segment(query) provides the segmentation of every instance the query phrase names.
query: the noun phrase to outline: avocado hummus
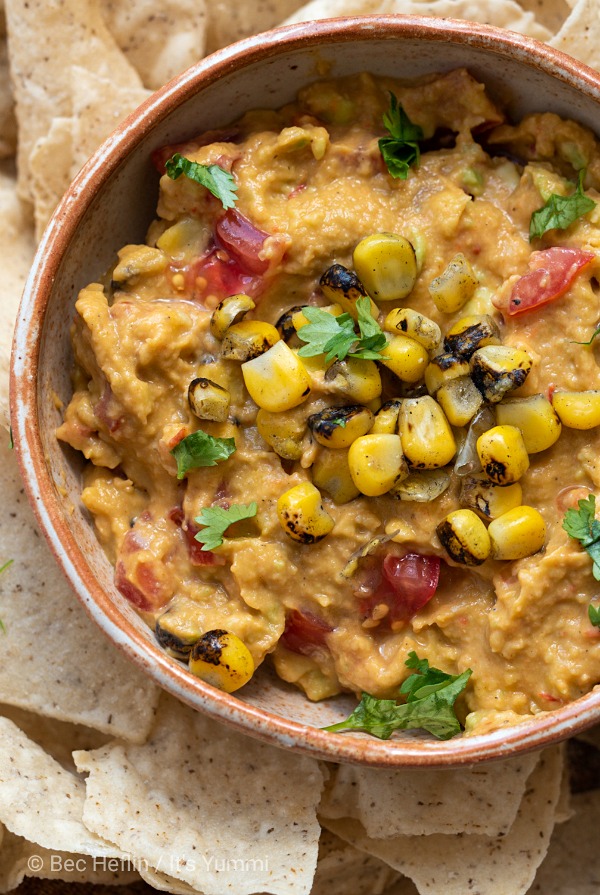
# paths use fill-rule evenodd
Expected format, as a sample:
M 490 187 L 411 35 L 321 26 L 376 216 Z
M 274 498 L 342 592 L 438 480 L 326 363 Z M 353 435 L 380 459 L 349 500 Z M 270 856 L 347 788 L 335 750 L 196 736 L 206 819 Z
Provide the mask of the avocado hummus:
M 364 75 L 311 84 L 281 111 L 253 110 L 232 126 L 156 152 L 152 161 L 162 174 L 157 212 L 144 245 L 124 246 L 106 277 L 79 292 L 73 331 L 74 392 L 57 435 L 87 458 L 82 499 L 115 570 L 116 587 L 156 630 L 160 643 L 196 673 L 232 691 L 268 657 L 279 675 L 317 701 L 346 690 L 394 699 L 409 671 L 405 663 L 411 651 L 452 675 L 473 670 L 462 704 L 468 733 L 511 724 L 578 698 L 600 682 L 600 632 L 587 615 L 599 591 L 589 554 L 562 526 L 567 510 L 600 489 L 600 370 L 593 335 L 600 319 L 600 205 L 600 149 L 593 135 L 578 124 L 541 112 L 513 125 L 468 72 L 459 70 L 413 84 Z M 227 181 L 227 199 L 194 178 L 191 166 L 178 177 L 164 172 L 177 156 Z M 203 675 L 231 651 L 222 678 Z

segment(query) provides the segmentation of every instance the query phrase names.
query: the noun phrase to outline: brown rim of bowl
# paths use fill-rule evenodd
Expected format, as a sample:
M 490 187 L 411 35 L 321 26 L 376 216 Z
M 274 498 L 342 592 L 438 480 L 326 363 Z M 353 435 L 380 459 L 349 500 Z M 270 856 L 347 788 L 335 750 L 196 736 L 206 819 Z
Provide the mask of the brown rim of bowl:
M 458 20 L 407 16 L 373 16 L 326 20 L 284 27 L 244 40 L 213 54 L 173 80 L 142 104 L 102 145 L 82 169 L 57 208 L 41 240 L 20 307 L 15 332 L 11 362 L 11 418 L 20 469 L 28 497 L 52 551 L 85 609 L 112 641 L 160 685 L 182 701 L 235 728 L 272 744 L 333 761 L 388 767 L 449 767 L 508 757 L 554 743 L 592 725 L 600 715 L 600 691 L 590 693 L 565 707 L 540 715 L 532 722 L 467 738 L 449 740 L 384 741 L 369 737 L 331 733 L 272 714 L 214 689 L 169 663 L 160 648 L 153 649 L 136 630 L 131 630 L 123 615 L 96 581 L 68 525 L 48 473 L 38 427 L 36 375 L 47 300 L 62 257 L 85 212 L 102 185 L 157 122 L 195 93 L 200 81 L 204 87 L 243 65 L 277 56 L 289 48 L 353 41 L 366 34 L 378 39 L 415 38 L 476 47 L 501 56 L 508 56 L 577 88 L 600 103 L 600 74 L 565 54 L 518 33 Z

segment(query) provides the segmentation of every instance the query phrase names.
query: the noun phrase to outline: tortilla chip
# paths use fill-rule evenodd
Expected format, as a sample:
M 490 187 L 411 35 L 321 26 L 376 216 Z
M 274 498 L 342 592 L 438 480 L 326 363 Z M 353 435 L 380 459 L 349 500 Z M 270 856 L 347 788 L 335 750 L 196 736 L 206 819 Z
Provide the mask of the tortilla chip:
M 8 60 L 8 50 L 6 38 L 6 26 L 3 6 L 0 4 L 0 158 L 12 156 L 16 152 L 17 140 L 17 129 L 14 111 L 14 102 L 10 86 Z
M 400 874 L 381 861 L 358 850 L 329 831 L 323 829 L 319 842 L 318 860 L 316 873 L 310 895 L 346 895 L 350 892 L 354 895 L 379 895 L 388 891 L 391 886 L 401 878 Z
M 211 0 L 209 7 L 209 18 L 207 38 L 207 49 L 209 53 L 245 37 L 271 29 L 302 6 L 301 0 L 256 0 L 252 3 L 237 2 L 239 0 Z
M 561 748 L 555 747 L 543 752 L 530 778 L 515 821 L 509 832 L 504 837 L 490 837 L 477 834 L 448 836 L 437 834 L 421 836 L 399 836 L 392 839 L 375 839 L 368 837 L 362 825 L 356 820 L 326 820 L 325 825 L 335 833 L 368 853 L 378 857 L 413 880 L 419 892 L 432 895 L 465 895 L 472 892 L 481 895 L 525 895 L 547 850 L 555 820 L 556 807 L 559 799 L 563 759 Z M 409 814 L 414 806 L 408 801 L 404 806 Z M 458 802 L 454 808 L 458 813 L 462 807 Z
M 2 659 L 0 666 L 0 701 L 60 720 L 77 723 L 136 742 L 143 742 L 152 724 L 159 690 L 111 645 L 91 621 L 69 588 L 37 528 L 20 480 L 16 459 L 10 450 L 7 436 L 0 441 L 0 488 L 3 498 L 0 514 L 0 541 L 4 562 L 12 558 L 14 563 L 0 575 L 0 614 L 5 630 L 0 632 Z
M 568 17 L 556 35 L 549 41 L 550 45 L 576 58 L 593 68 L 600 69 L 600 17 L 597 0 L 578 0 Z
M 346 15 L 377 14 L 396 14 L 451 17 L 493 25 L 516 31 L 541 40 L 547 40 L 552 36 L 550 31 L 538 22 L 532 13 L 526 11 L 514 0 L 503 0 L 502 4 L 494 0 L 313 0 L 288 18 L 285 24 Z
M 14 88 L 19 135 L 18 157 L 19 193 L 26 199 L 31 198 L 29 156 L 38 139 L 48 134 L 53 118 L 73 115 L 72 65 L 79 66 L 113 82 L 120 87 L 135 90 L 142 86 L 139 76 L 121 52 L 107 28 L 96 3 L 92 0 L 32 0 L 25 4 L 20 0 L 5 0 L 11 74 Z
M 100 0 L 100 8 L 110 31 L 129 62 L 137 71 L 145 87 L 155 90 L 203 57 L 207 24 L 207 14 L 204 0 L 138 0 L 134 3 L 120 2 L 116 0 Z
M 324 794 L 319 811 L 321 817 L 326 819 L 353 818 L 361 823 L 367 836 L 374 839 L 383 839 L 403 835 L 451 834 L 465 832 L 496 836 L 506 833 L 513 823 L 523 796 L 527 781 L 539 758 L 539 754 L 529 754 L 515 759 L 458 770 L 450 773 L 446 770 L 386 770 L 344 765 L 338 767 Z
M 535 16 L 538 22 L 547 28 L 553 33 L 557 32 L 563 24 L 570 11 L 570 6 L 567 0 L 519 0 L 521 6 L 526 10 L 532 12 Z
M 600 790 L 594 791 L 573 796 L 574 817 L 566 823 L 555 828 L 548 853 L 537 873 L 529 895 L 596 895 L 600 890 L 600 867 L 597 860 L 598 844 L 598 831 L 600 827 Z
M 324 779 L 317 761 L 268 746 L 229 730 L 163 694 L 155 728 L 146 744 L 138 747 L 116 742 L 93 752 L 75 752 L 74 759 L 80 771 L 89 771 L 84 816 L 86 826 L 137 858 L 146 860 L 150 867 L 209 895 L 230 892 L 241 895 L 259 892 L 288 894 L 309 893 L 315 871 L 320 829 L 315 815 Z

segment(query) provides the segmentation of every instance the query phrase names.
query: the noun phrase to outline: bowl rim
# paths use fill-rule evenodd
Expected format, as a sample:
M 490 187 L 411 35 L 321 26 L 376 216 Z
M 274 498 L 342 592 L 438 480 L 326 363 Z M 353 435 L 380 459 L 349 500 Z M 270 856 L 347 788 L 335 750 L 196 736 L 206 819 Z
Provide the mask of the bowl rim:
M 63 513 L 48 470 L 38 429 L 36 376 L 47 304 L 62 258 L 82 218 L 104 184 L 155 125 L 203 88 L 237 69 L 278 56 L 289 49 L 354 40 L 369 36 L 380 39 L 422 39 L 482 48 L 499 55 L 509 55 L 524 64 L 582 90 L 600 104 L 600 74 L 558 50 L 515 32 L 454 19 L 439 19 L 417 16 L 386 15 L 346 17 L 285 26 L 245 39 L 208 56 L 158 90 L 121 123 L 82 168 L 55 211 L 41 239 L 24 290 L 14 334 L 10 374 L 11 422 L 16 452 L 26 492 L 49 546 L 82 605 L 109 638 L 160 686 L 179 699 L 244 733 L 272 744 L 331 761 L 383 767 L 456 767 L 488 760 L 499 760 L 549 745 L 590 726 L 600 718 L 600 693 L 598 689 L 556 710 L 542 713 L 517 725 L 482 734 L 443 741 L 418 739 L 382 741 L 365 735 L 331 733 L 283 717 L 216 690 L 169 661 L 159 647 L 153 648 L 129 623 L 92 574 Z

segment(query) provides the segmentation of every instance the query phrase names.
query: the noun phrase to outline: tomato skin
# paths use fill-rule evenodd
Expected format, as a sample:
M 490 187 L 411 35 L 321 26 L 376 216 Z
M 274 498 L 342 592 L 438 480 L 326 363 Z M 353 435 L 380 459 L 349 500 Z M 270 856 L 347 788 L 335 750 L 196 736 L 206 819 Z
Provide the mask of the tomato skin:
M 595 254 L 578 249 L 561 247 L 553 247 L 532 253 L 529 262 L 529 271 L 518 280 L 513 287 L 507 312 L 509 316 L 516 316 L 538 308 L 564 295 L 573 283 L 578 273 L 595 259 Z
M 236 258 L 230 257 L 223 259 L 221 250 L 214 246 L 206 254 L 194 262 L 188 269 L 186 278 L 188 290 L 197 300 L 209 295 L 216 296 L 220 301 L 231 295 L 243 293 L 255 298 L 264 290 L 264 281 L 262 277 L 251 273 L 242 266 Z M 197 283 L 198 277 L 205 281 L 205 285 L 200 289 Z
M 279 642 L 290 651 L 303 655 L 310 656 L 326 645 L 327 634 L 333 629 L 324 621 L 311 613 L 302 613 L 297 610 L 291 610 L 286 617 L 285 628 Z
M 440 557 L 415 553 L 408 553 L 403 556 L 388 554 L 384 557 L 378 576 L 378 581 L 369 597 L 359 600 L 359 610 L 365 618 L 371 616 L 376 606 L 383 604 L 389 608 L 384 618 L 386 622 L 407 621 L 429 602 L 436 592 L 439 581 L 441 562 Z
M 230 208 L 216 221 L 216 240 L 239 262 L 242 267 L 254 274 L 264 274 L 269 266 L 269 262 L 259 257 L 260 253 L 269 234 L 261 230 L 235 208 Z

